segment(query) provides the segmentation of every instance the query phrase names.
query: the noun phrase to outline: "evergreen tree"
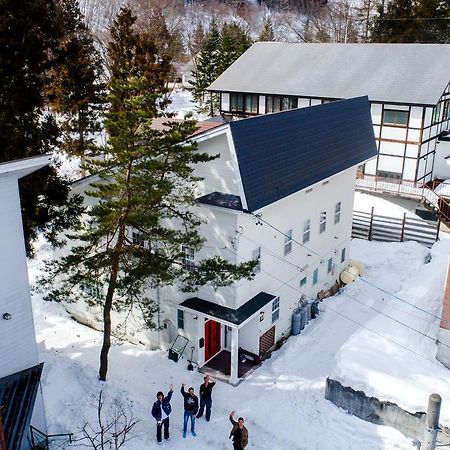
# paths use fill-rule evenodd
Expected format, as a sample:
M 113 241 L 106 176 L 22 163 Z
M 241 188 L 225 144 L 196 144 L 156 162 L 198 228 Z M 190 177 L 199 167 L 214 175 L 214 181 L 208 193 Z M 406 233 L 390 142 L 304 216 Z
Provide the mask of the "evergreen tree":
M 192 93 L 195 100 L 201 104 L 200 110 L 208 111 L 212 118 L 218 106 L 218 99 L 216 94 L 211 93 L 206 90 L 211 83 L 219 76 L 219 59 L 220 33 L 217 26 L 217 23 L 213 20 L 203 46 L 200 52 L 194 59 L 195 70 L 192 73 L 193 77 L 192 86 Z
M 237 24 L 224 24 L 221 33 L 221 40 L 219 50 L 219 65 L 218 69 L 219 75 L 222 73 L 248 49 L 252 45 L 252 41 L 247 31 Z
M 82 243 L 73 247 L 69 255 L 48 265 L 47 279 L 41 281 L 41 286 L 51 290 L 48 299 L 76 300 L 83 296 L 88 302 L 103 306 L 104 335 L 100 358 L 99 378 L 105 381 L 108 368 L 108 355 L 111 343 L 111 311 L 139 306 L 147 325 L 154 328 L 153 316 L 156 310 L 155 303 L 148 294 L 157 286 L 179 283 L 186 291 L 207 283 L 215 287 L 227 285 L 244 277 L 250 278 L 254 261 L 236 266 L 219 257 L 209 258 L 199 262 L 195 267 L 183 265 L 183 245 L 199 251 L 204 241 L 197 231 L 201 222 L 191 209 L 195 204 L 195 183 L 200 180 L 193 173 L 194 165 L 214 158 L 199 152 L 195 144 L 189 141 L 189 137 L 196 129 L 196 123 L 191 120 L 167 123 L 167 130 L 159 131 L 152 128 L 152 121 L 158 114 L 153 107 L 162 93 L 154 90 L 143 70 L 143 59 L 137 64 L 131 64 L 139 46 L 140 34 L 131 31 L 133 22 L 126 10 L 122 10 L 113 27 L 112 36 L 123 37 L 125 42 L 133 42 L 136 47 L 122 53 L 122 61 L 115 61 L 117 48 L 124 48 L 124 42 L 112 42 L 110 48 L 111 68 L 123 68 L 111 76 L 108 88 L 108 106 L 104 123 L 110 137 L 104 152 L 104 161 L 93 160 L 88 162 L 91 172 L 98 173 L 99 181 L 92 184 L 92 189 L 88 194 L 98 201 L 89 211 L 90 220 L 74 237 Z M 63 280 L 57 289 L 53 286 L 55 277 Z
M 55 50 L 63 38 L 60 27 L 57 3 L 52 0 L 0 0 L 0 81 L 2 88 L 0 92 L 0 162 L 33 156 L 51 152 L 57 147 L 60 134 L 58 124 L 46 108 L 45 87 L 48 81 L 48 74 L 57 62 Z M 26 177 L 20 181 L 20 192 L 25 241 L 28 255 L 33 255 L 33 243 L 40 231 L 55 245 L 60 231 L 70 225 L 80 211 L 81 198 L 75 196 L 68 200 L 69 186 L 68 181 L 60 177 L 54 167 L 47 167 Z
M 448 1 L 442 0 L 391 0 L 385 8 L 382 4 L 378 9 L 378 14 L 375 19 L 374 27 L 371 39 L 375 42 L 408 43 L 448 43 L 450 39 L 450 5 Z
M 275 37 L 272 22 L 269 16 L 264 22 L 263 28 L 259 36 L 258 41 L 275 41 Z
M 47 95 L 51 108 L 61 115 L 59 121 L 64 132 L 63 149 L 70 155 L 84 155 L 86 150 L 93 147 L 94 133 L 100 131 L 99 114 L 101 101 L 102 87 L 101 81 L 102 71 L 100 57 L 94 46 L 93 39 L 84 22 L 76 0 L 59 0 L 59 24 L 63 38 L 55 50 L 57 63 L 49 72 L 49 79 L 47 85 Z
M 200 52 L 204 45 L 206 37 L 205 31 L 201 22 L 200 22 L 194 31 L 189 43 L 188 44 L 188 48 L 189 54 L 193 57 L 194 57 Z

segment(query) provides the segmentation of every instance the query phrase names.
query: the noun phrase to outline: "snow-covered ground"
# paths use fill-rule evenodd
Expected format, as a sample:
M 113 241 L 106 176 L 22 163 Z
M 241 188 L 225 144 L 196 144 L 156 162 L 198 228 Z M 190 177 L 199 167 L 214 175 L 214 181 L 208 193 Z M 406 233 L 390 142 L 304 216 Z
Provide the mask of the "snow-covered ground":
M 392 428 L 373 425 L 349 415 L 324 399 L 325 381 L 330 375 L 343 383 L 385 400 L 391 400 L 411 411 L 425 410 L 429 393 L 436 391 L 443 397 L 442 423 L 450 425 L 450 390 L 448 383 L 450 372 L 434 360 L 437 347 L 433 341 L 437 336 L 439 315 L 450 245 L 450 240 L 439 241 L 432 250 L 432 261 L 425 265 L 426 248 L 416 243 L 381 243 L 353 240 L 350 256 L 367 264 L 364 278 L 347 287 L 338 295 L 322 301 L 320 316 L 296 337 L 291 337 L 287 343 L 240 385 L 235 387 L 219 382 L 215 388 L 212 420 L 208 424 L 203 419 L 197 420 L 198 437 L 181 438 L 182 399 L 179 389 L 182 382 L 197 389 L 203 379 L 200 373 L 188 371 L 185 358 L 177 363 L 169 360 L 165 352 L 148 350 L 141 346 L 115 341 L 110 353 L 109 377 L 105 384 L 97 380 L 98 360 L 102 334 L 72 321 L 61 305 L 44 302 L 38 294 L 32 298 L 40 357 L 45 363 L 42 382 L 50 433 L 73 432 L 77 435 L 86 422 L 95 423 L 95 397 L 102 388 L 108 401 L 118 397 L 142 420 L 133 431 L 134 438 L 125 444 L 125 450 L 157 449 L 154 421 L 149 412 L 158 390 L 167 391 L 170 383 L 175 385 L 171 423 L 171 441 L 164 446 L 180 450 L 194 447 L 199 450 L 230 448 L 228 413 L 232 410 L 245 417 L 250 436 L 249 449 L 308 450 L 413 449 L 412 442 Z M 367 208 L 381 199 L 364 194 L 357 201 Z M 414 308 L 374 288 L 372 283 L 406 301 L 415 304 Z M 39 272 L 39 262 L 30 262 L 30 280 Z M 394 204 L 383 204 L 379 207 L 399 213 Z M 43 245 L 40 258 L 49 256 L 49 248 Z
M 110 400 L 118 396 L 133 409 L 135 415 L 143 420 L 135 429 L 135 437 L 124 446 L 128 450 L 156 449 L 155 424 L 149 413 L 158 390 L 167 390 L 170 382 L 176 386 L 172 404 L 170 448 L 191 449 L 195 438 L 195 448 L 203 450 L 232 448 L 228 436 L 230 426 L 227 415 L 232 410 L 245 417 L 250 435 L 249 449 L 311 450 L 316 449 L 412 449 L 411 441 L 391 428 L 372 425 L 349 415 L 324 399 L 325 380 L 333 368 L 335 354 L 359 328 L 357 323 L 347 320 L 344 316 L 363 324 L 373 316 L 373 312 L 353 302 L 344 294 L 325 300 L 322 313 L 299 336 L 290 338 L 287 343 L 247 379 L 236 388 L 220 382 L 214 389 L 214 402 L 212 419 L 209 424 L 202 419 L 197 421 L 197 437 L 181 438 L 182 398 L 178 391 L 182 382 L 198 388 L 202 379 L 201 374 L 188 371 L 186 359 L 176 363 L 169 360 L 165 352 L 148 350 L 128 343 L 116 342 L 110 353 L 109 380 L 103 384 L 96 379 L 101 334 L 72 321 L 61 305 L 45 302 L 35 295 L 33 299 L 38 347 L 45 366 L 42 383 L 50 432 L 77 432 L 87 422 L 95 423 L 95 397 L 102 388 Z M 37 267 L 30 267 L 30 274 L 33 279 Z

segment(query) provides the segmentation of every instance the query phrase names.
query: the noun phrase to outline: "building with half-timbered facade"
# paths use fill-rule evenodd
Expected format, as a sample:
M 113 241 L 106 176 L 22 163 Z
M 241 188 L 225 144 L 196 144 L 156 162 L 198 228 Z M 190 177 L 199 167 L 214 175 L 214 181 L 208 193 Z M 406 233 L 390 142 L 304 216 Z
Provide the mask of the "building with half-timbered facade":
M 220 111 L 225 115 L 237 117 L 256 115 L 326 103 L 340 99 L 368 95 L 371 105 L 371 113 L 378 150 L 378 157 L 359 168 L 363 174 L 396 180 L 410 180 L 422 183 L 438 178 L 450 178 L 450 168 L 446 163 L 450 153 L 450 144 L 444 136 L 450 127 L 450 45 L 436 44 L 379 44 L 287 43 L 261 42 L 255 44 L 247 51 L 210 86 L 209 90 L 220 95 Z M 338 130 L 330 128 L 330 132 L 338 134 Z

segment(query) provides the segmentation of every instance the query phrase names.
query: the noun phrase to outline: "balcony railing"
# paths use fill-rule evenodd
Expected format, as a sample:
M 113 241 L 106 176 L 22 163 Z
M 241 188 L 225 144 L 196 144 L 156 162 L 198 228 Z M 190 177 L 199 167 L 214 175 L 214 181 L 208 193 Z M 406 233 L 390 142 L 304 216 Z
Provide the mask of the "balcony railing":
M 371 191 L 387 193 L 409 198 L 417 199 L 429 207 L 435 210 L 445 221 L 450 222 L 450 205 L 449 201 L 450 195 L 450 183 L 435 180 L 430 184 L 426 184 L 409 180 L 397 179 L 364 174 L 357 174 L 356 189 L 364 191 Z

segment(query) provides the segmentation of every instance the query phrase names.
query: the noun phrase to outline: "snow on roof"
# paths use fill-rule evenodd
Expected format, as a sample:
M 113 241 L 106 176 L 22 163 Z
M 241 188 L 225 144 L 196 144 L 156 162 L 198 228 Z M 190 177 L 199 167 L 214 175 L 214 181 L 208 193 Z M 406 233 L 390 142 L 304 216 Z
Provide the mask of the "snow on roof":
M 3 175 L 15 174 L 19 178 L 27 175 L 49 164 L 51 160 L 51 155 L 41 155 L 37 156 L 15 160 L 8 161 L 0 163 L 0 176 Z
M 450 80 L 450 45 L 442 44 L 360 44 L 260 42 L 255 44 L 248 50 L 208 88 L 213 91 L 226 91 L 328 98 L 332 99 L 356 97 L 366 95 L 373 101 L 427 105 L 435 105 L 439 99 Z

